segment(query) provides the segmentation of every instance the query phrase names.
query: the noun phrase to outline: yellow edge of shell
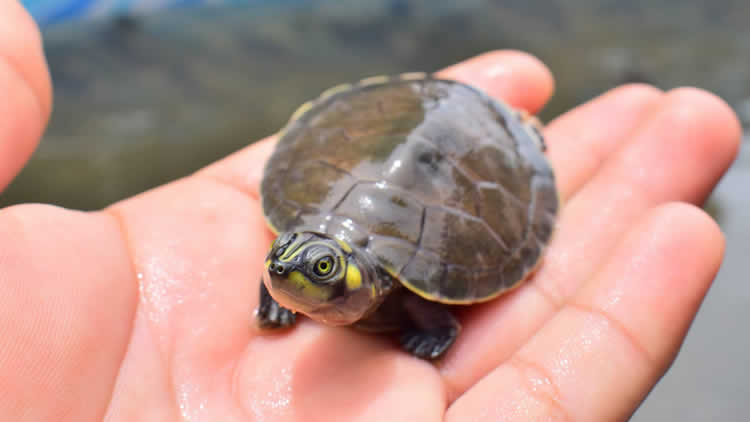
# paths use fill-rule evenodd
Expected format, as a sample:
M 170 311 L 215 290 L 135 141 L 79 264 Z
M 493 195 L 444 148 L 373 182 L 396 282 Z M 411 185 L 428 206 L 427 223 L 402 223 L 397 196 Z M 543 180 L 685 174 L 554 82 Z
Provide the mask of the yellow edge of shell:
M 392 79 L 390 76 L 384 75 L 380 75 L 378 76 L 374 76 L 365 78 L 360 80 L 356 85 L 362 86 L 366 86 L 384 84 L 388 82 Z
M 326 99 L 338 93 L 346 91 L 351 90 L 354 85 L 346 83 L 344 84 L 340 84 L 327 89 L 321 93 L 316 101 L 321 101 Z
M 399 79 L 404 80 L 421 80 L 426 79 L 430 76 L 428 73 L 424 72 L 410 72 L 406 73 L 403 73 L 399 75 Z
M 527 279 L 538 269 L 543 259 L 542 250 L 540 253 L 540 257 L 532 268 L 525 273 L 518 281 L 508 288 L 501 289 L 493 294 L 485 297 L 465 300 L 460 300 L 445 298 L 441 298 L 427 293 L 418 289 L 403 278 L 398 278 L 399 281 L 412 292 L 426 300 L 451 305 L 468 305 L 486 302 L 490 301 L 513 290 L 514 290 L 524 284 Z
M 336 85 L 323 91 L 319 96 L 312 100 L 305 102 L 294 111 L 289 119 L 289 123 L 297 120 L 317 103 L 329 98 L 334 95 L 354 89 L 359 86 L 367 86 L 385 84 L 395 79 L 406 80 L 422 80 L 430 77 L 431 75 L 425 72 L 406 72 L 393 77 L 386 75 L 381 75 L 363 78 L 354 84 L 347 83 Z M 280 136 L 286 130 L 283 128 L 278 133 Z
M 307 101 L 296 109 L 290 118 L 289 121 L 293 121 L 298 119 L 299 117 L 310 109 L 312 108 L 313 102 L 311 101 Z

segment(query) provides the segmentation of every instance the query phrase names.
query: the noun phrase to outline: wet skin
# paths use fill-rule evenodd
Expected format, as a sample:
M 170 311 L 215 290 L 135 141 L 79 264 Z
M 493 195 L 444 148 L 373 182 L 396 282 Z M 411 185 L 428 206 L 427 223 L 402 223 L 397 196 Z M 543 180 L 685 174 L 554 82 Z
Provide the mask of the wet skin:
M 687 87 L 665 93 L 641 85 L 618 88 L 557 118 L 546 129 L 550 157 L 566 203 L 546 260 L 533 279 L 509 296 L 461 315 L 464 332 L 440 366 L 429 365 L 374 337 L 302 321 L 293 332 L 283 336 L 261 336 L 251 328 L 251 311 L 257 304 L 258 275 L 272 235 L 265 227 L 257 198 L 263 163 L 274 146 L 272 138 L 254 145 L 191 176 L 96 212 L 84 213 L 43 205 L 21 205 L 0 210 L 0 420 L 171 420 L 310 420 L 311 415 L 329 415 L 327 420 L 561 420 L 625 420 L 671 363 L 720 263 L 724 239 L 716 225 L 693 204 L 700 204 L 735 157 L 740 128 L 730 109 L 715 96 Z M 12 31 L 13 36 L 0 36 L 0 90 L 6 95 L 0 105 L 0 175 L 6 184 L 26 161 L 49 115 L 50 91 L 36 28 L 16 1 L 0 1 L 0 31 Z M 496 51 L 445 70 L 445 74 L 477 85 L 514 105 L 536 112 L 552 93 L 552 78 L 539 62 L 521 53 Z

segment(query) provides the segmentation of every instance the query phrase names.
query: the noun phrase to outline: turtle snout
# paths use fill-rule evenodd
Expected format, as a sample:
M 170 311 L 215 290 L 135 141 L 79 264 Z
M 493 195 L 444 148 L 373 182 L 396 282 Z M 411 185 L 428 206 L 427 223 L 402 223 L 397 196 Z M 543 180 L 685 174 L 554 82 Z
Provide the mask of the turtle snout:
M 279 262 L 271 262 L 268 268 L 269 272 L 271 272 L 277 274 L 281 276 L 285 275 L 290 271 L 291 267 L 291 265 Z

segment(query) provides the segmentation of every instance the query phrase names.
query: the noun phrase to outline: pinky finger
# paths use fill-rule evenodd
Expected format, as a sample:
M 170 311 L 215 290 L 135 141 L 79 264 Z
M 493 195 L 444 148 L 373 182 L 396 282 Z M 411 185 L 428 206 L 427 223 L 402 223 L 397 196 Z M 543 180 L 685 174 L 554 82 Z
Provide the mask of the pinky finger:
M 546 420 L 580 421 L 627 420 L 674 359 L 689 326 L 718 269 L 723 254 L 724 240 L 716 224 L 699 209 L 683 204 L 667 204 L 654 209 L 624 239 L 600 272 L 512 358 L 494 370 L 457 400 L 448 411 L 447 421 Z

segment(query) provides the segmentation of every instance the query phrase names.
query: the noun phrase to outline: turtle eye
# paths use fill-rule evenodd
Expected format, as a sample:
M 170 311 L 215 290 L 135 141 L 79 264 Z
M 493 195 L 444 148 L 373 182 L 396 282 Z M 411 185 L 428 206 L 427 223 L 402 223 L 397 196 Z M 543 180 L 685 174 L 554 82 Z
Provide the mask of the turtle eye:
M 307 252 L 306 260 L 308 263 L 308 272 L 314 281 L 327 282 L 336 274 L 337 266 L 334 253 L 329 247 L 319 247 L 314 246 Z
M 324 277 L 332 271 L 333 267 L 333 259 L 329 256 L 325 256 L 325 257 L 318 259 L 315 265 L 313 270 L 316 275 L 320 277 Z

